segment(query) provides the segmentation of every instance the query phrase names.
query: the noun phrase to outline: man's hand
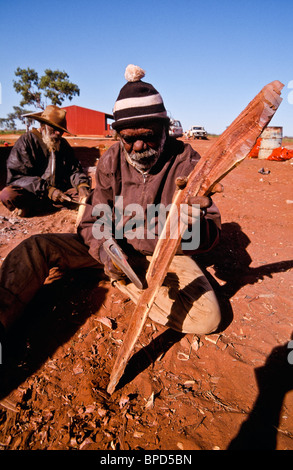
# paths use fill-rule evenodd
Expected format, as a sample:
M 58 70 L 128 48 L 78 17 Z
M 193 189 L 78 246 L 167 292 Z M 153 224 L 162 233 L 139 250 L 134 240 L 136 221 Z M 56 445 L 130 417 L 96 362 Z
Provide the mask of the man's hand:
M 48 193 L 48 197 L 54 202 L 59 202 L 64 203 L 62 202 L 68 201 L 69 198 L 60 190 L 54 187 L 50 187 Z
M 223 187 L 219 182 L 213 187 L 209 196 L 199 196 L 189 197 L 186 204 L 182 205 L 181 214 L 180 214 L 182 222 L 189 226 L 193 225 L 195 223 L 203 218 L 206 214 L 207 210 L 212 204 L 211 195 L 217 193 L 223 192 Z M 188 177 L 176 177 L 176 183 L 177 189 L 184 189 L 187 183 Z M 195 205 L 200 206 L 198 211 L 196 207 L 192 207 Z
M 90 193 L 90 187 L 85 185 L 81 185 L 80 187 L 79 185 L 78 192 L 79 200 L 81 200 L 88 197 Z
M 206 214 L 206 209 L 212 205 L 212 200 L 208 197 L 199 197 L 191 197 L 187 200 L 187 204 L 183 204 L 181 208 L 180 215 L 182 222 L 186 225 L 190 226 L 196 223 L 197 221 L 202 219 Z
M 118 280 L 124 280 L 128 277 L 116 266 L 115 266 L 111 258 L 106 252 L 103 246 L 101 246 L 99 250 L 99 256 L 100 260 L 104 266 L 104 271 L 107 276 L 111 279 Z

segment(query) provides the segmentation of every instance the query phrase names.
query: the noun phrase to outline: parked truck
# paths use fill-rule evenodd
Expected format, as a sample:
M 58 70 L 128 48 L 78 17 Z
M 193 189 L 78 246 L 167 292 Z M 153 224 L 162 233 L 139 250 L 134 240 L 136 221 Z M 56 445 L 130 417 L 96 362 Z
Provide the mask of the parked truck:
M 183 135 L 183 129 L 180 121 L 171 119 L 170 122 L 169 131 L 169 135 L 175 137 L 182 137 Z
M 193 125 L 188 132 L 188 137 L 195 139 L 207 139 L 207 133 L 204 127 L 203 126 Z

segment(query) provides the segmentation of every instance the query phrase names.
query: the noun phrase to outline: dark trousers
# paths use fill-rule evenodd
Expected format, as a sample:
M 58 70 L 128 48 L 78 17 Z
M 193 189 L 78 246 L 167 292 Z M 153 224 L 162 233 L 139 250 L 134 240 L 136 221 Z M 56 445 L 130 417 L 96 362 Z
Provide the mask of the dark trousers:
M 0 200 L 3 204 L 8 210 L 12 211 L 16 209 L 21 209 L 25 211 L 28 215 L 32 215 L 60 208 L 64 206 L 64 204 L 53 203 L 48 197 L 41 198 L 37 197 L 34 193 L 28 191 L 23 188 L 14 185 L 10 185 L 5 187 L 0 193 Z M 63 192 L 72 198 L 77 198 L 78 195 L 76 190 L 74 188 L 70 188 L 70 189 Z M 74 206 L 75 209 L 78 206 Z M 68 203 L 69 205 L 72 203 Z
M 22 314 L 26 305 L 32 300 L 48 276 L 51 268 L 58 268 L 64 272 L 71 269 L 92 268 L 98 268 L 103 269 L 103 265 L 100 264 L 88 254 L 88 249 L 78 235 L 70 233 L 65 233 L 61 234 L 50 234 L 34 235 L 30 237 L 22 242 L 8 254 L 1 267 L 0 272 L 0 321 L 6 330 L 13 325 Z
M 1 191 L 0 195 L 0 199 L 4 206 L 11 211 L 15 209 L 28 209 L 32 212 L 36 212 L 41 206 L 41 202 L 39 198 L 38 198 L 32 193 L 22 188 L 17 186 L 11 185 L 12 186 L 7 186 Z

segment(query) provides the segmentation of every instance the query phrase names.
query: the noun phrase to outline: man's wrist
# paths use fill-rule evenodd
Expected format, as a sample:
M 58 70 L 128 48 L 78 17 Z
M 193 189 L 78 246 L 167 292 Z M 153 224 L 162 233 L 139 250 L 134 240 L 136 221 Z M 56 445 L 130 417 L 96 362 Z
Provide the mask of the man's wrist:
M 52 186 L 49 186 L 48 191 L 48 196 L 51 200 L 53 192 L 57 189 L 56 188 Z

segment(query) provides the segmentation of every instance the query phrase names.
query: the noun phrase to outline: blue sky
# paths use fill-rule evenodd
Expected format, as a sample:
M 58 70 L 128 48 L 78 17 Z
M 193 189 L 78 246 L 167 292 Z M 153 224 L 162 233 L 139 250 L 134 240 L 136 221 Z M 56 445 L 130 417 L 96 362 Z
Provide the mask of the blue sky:
M 293 0 L 248 0 L 242 1 L 220 0 L 147 0 L 114 0 L 109 2 L 97 0 L 51 0 L 47 2 L 32 0 L 0 0 L 1 27 L 0 31 L 1 47 L 0 79 L 2 94 L 0 117 L 5 117 L 21 99 L 13 87 L 14 73 L 17 67 L 35 69 L 41 76 L 46 68 L 57 69 L 67 72 L 71 81 L 80 87 L 80 96 L 63 103 L 64 106 L 73 104 L 111 113 L 120 89 L 125 83 L 124 75 L 125 67 L 130 63 L 141 66 L 146 72 L 145 80 L 153 84 L 163 97 L 166 109 L 173 118 L 181 120 L 185 131 L 193 124 L 203 124 L 209 133 L 221 133 L 232 122 L 264 85 L 274 80 L 279 80 L 285 85 L 282 93 L 283 101 L 270 125 L 283 126 L 283 134 L 293 136 Z

